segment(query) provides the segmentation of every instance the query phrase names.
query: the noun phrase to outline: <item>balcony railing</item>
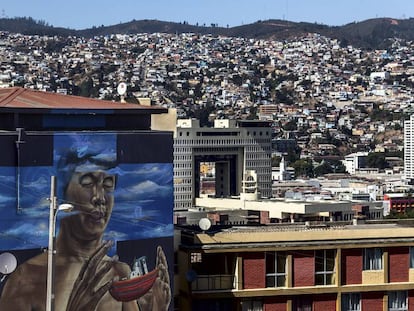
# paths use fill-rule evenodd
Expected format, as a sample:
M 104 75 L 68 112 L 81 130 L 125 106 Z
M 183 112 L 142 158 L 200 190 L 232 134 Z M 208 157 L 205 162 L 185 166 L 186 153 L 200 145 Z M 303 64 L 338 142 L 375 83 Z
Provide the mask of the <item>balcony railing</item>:
M 235 284 L 236 284 L 234 275 L 198 275 L 196 280 L 191 283 L 193 291 L 203 291 L 220 290 L 224 290 L 235 289 Z

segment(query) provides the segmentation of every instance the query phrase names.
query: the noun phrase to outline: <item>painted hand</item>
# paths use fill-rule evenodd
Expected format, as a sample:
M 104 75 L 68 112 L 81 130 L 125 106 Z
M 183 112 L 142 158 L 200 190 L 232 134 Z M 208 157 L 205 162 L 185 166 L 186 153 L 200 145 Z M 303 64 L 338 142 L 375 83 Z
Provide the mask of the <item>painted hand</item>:
M 156 266 L 158 269 L 158 276 L 151 290 L 146 294 L 138 300 L 140 310 L 145 311 L 167 311 L 170 304 L 171 298 L 171 294 L 170 281 L 168 269 L 168 263 L 165 255 L 161 247 L 158 245 L 157 252 Z
M 74 284 L 67 306 L 66 311 L 87 311 L 94 310 L 105 293 L 108 292 L 113 280 L 108 281 L 98 288 L 98 284 L 100 284 L 106 275 L 111 269 L 116 259 L 104 260 L 106 254 L 113 244 L 112 240 L 103 243 L 83 266 Z

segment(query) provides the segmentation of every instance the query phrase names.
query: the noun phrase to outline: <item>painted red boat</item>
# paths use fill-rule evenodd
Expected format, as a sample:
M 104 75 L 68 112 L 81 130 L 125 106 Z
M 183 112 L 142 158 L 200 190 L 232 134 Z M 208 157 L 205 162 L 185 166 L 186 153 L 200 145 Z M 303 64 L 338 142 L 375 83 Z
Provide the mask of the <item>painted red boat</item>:
M 158 275 L 158 269 L 154 269 L 146 274 L 136 277 L 124 280 L 117 281 L 113 283 L 110 289 L 110 293 L 115 300 L 119 301 L 126 302 L 138 299 L 150 290 L 154 283 Z

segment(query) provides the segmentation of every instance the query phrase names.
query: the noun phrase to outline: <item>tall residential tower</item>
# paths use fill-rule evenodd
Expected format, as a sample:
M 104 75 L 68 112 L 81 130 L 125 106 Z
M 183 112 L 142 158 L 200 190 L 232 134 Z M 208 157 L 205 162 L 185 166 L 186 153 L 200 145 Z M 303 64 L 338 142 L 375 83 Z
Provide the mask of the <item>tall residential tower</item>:
M 404 175 L 405 179 L 409 181 L 414 179 L 414 115 L 410 115 L 410 120 L 406 120 L 404 123 Z

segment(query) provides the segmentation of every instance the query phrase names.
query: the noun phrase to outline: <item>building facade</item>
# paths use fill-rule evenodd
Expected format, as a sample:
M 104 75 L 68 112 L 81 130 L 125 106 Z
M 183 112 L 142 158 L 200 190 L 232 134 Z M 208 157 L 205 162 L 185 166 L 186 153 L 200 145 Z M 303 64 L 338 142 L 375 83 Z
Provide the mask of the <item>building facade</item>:
M 358 152 L 356 153 L 350 154 L 346 156 L 344 160 L 342 160 L 343 165 L 344 165 L 346 170 L 349 174 L 353 175 L 362 168 L 366 167 L 366 159 L 369 153 L 365 152 Z
M 154 278 L 149 282 L 144 272 L 165 276 L 165 292 L 157 297 L 166 311 L 174 308 L 169 293 L 172 289 L 173 271 L 173 131 L 152 131 L 152 114 L 163 114 L 167 112 L 163 107 L 152 107 L 37 91 L 20 88 L 0 89 L 0 145 L 3 151 L 0 157 L 1 198 L 0 241 L 0 310 L 100 310 L 151 309 L 136 300 L 149 292 L 155 293 L 157 285 Z M 125 296 L 123 279 L 127 279 L 146 291 L 130 293 L 129 297 Z M 86 288 L 100 289 L 101 293 L 90 305 L 90 299 L 78 294 Z M 74 212 L 66 214 L 61 211 L 61 205 Z M 84 273 L 93 265 L 94 273 Z M 106 270 L 104 262 L 112 262 Z M 136 269 L 138 258 L 141 270 Z M 114 261 L 109 257 L 116 256 L 119 260 Z M 165 262 L 161 268 L 160 259 Z M 148 281 L 142 286 L 142 279 Z
M 215 162 L 215 195 L 221 197 L 238 196 L 242 191 L 243 179 L 247 171 L 254 171 L 256 177 L 257 189 L 262 197 L 271 197 L 271 130 L 268 122 L 254 121 L 216 120 L 213 128 L 200 127 L 198 120 L 178 120 L 177 127 L 177 135 L 174 141 L 174 182 L 175 210 L 189 209 L 194 206 L 195 198 L 200 196 L 200 165 L 205 162 Z
M 235 227 L 201 233 L 184 229 L 180 230 L 181 244 L 178 252 L 180 281 L 178 302 L 180 310 L 252 310 L 256 311 L 265 310 L 279 311 L 320 310 L 356 311 L 367 310 L 414 310 L 414 243 L 413 224 L 389 223 L 367 223 L 363 224 L 320 226 L 281 226 Z
M 404 177 L 408 180 L 414 179 L 414 115 L 411 115 L 409 120 L 404 121 Z

